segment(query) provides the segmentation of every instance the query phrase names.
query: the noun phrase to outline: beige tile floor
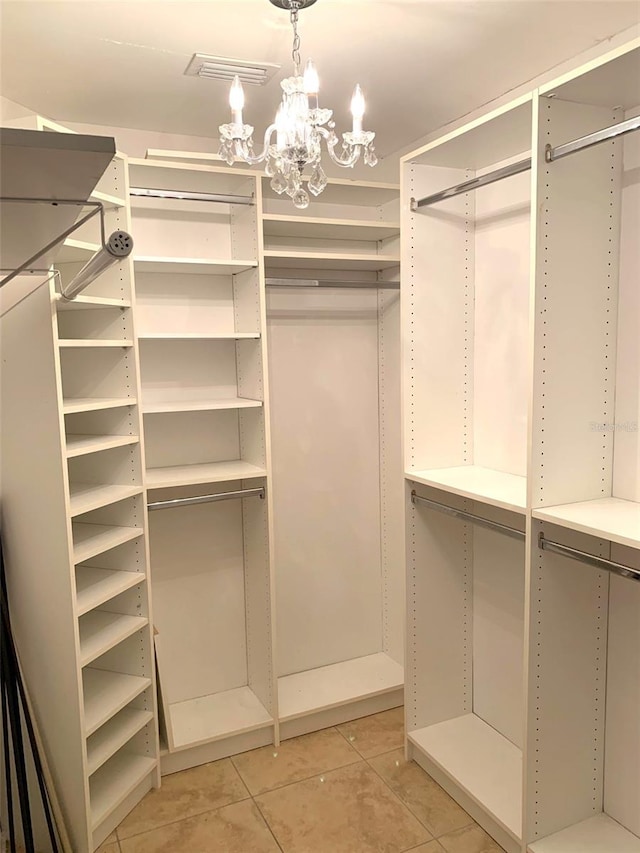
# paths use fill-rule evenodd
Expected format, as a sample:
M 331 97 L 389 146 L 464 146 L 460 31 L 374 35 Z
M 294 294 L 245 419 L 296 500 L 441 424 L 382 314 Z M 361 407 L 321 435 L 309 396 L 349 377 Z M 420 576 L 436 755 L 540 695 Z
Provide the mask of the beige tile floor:
M 400 708 L 283 742 L 280 748 L 266 747 L 164 777 L 161 790 L 150 792 L 100 849 L 98 853 L 405 853 L 501 853 L 502 849 L 415 763 L 403 760 L 403 720 Z

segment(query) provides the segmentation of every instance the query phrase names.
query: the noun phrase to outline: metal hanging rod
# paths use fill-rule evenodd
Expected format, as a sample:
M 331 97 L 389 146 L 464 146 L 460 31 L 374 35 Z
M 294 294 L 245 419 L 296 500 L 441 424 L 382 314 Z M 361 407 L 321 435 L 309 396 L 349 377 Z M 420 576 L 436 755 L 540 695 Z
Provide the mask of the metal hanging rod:
M 525 532 L 476 515 L 463 510 L 455 509 L 449 506 L 420 496 L 413 490 L 411 493 L 411 500 L 413 504 L 420 504 L 437 511 L 464 521 L 472 522 L 477 525 L 519 540 L 525 540 Z
M 220 203 L 246 205 L 255 205 L 255 199 L 253 195 L 248 196 L 220 193 L 209 193 L 146 188 L 130 187 L 129 195 L 135 197 L 153 198 Z
M 147 507 L 149 511 L 192 505 L 235 499 L 252 497 L 256 496 L 262 499 L 266 496 L 264 486 L 259 488 L 245 489 L 238 490 L 206 495 L 182 498 L 159 501 L 148 503 Z
M 640 569 L 636 569 L 626 565 L 576 549 L 558 543 L 545 538 L 541 531 L 538 538 L 538 544 L 540 549 L 561 555 L 575 560 L 629 579 L 640 581 Z
M 288 278 L 267 278 L 265 282 L 266 286 L 271 287 L 307 287 L 330 288 L 349 288 L 372 289 L 385 289 L 400 290 L 400 281 L 363 281 L 304 279 Z
M 547 145 L 545 151 L 545 160 L 549 163 L 582 150 L 640 129 L 640 115 L 636 117 L 620 122 L 558 146 Z
M 514 175 L 527 171 L 531 168 L 531 158 L 527 158 L 510 165 L 500 168 L 481 176 L 461 183 L 418 200 L 412 198 L 410 202 L 410 209 L 414 212 L 421 208 L 493 183 Z

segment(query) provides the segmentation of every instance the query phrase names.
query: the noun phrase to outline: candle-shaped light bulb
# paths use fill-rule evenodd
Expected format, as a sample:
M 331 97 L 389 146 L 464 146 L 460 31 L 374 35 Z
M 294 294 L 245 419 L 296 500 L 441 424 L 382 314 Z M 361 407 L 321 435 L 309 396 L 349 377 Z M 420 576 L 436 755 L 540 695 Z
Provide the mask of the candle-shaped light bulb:
M 231 86 L 229 98 L 229 103 L 232 110 L 233 120 L 234 124 L 239 125 L 243 125 L 242 112 L 245 100 L 243 88 L 239 77 L 236 75 Z
M 358 83 L 355 88 L 351 102 L 351 111 L 353 118 L 353 133 L 362 132 L 362 121 L 365 110 L 365 99 L 361 88 Z
M 304 86 L 304 90 L 307 95 L 318 95 L 319 89 L 319 79 L 317 70 L 312 60 L 310 58 L 306 64 L 303 78 Z

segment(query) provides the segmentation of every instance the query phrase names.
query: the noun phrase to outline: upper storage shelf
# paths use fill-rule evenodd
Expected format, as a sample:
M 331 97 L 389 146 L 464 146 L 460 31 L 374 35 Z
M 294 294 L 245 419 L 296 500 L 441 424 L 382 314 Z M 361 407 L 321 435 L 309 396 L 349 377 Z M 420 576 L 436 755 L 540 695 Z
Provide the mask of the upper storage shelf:
M 39 131 L 3 128 L 0 134 L 0 183 L 3 197 L 17 199 L 50 199 L 54 202 L 71 200 L 87 201 L 115 154 L 115 144 L 113 138 L 61 133 L 43 133 Z M 81 206 L 62 204 L 45 204 L 2 201 L 0 205 L 0 243 L 2 247 L 1 267 L 4 273 L 17 268 L 73 225 L 81 211 Z M 34 263 L 38 269 L 45 269 L 52 265 L 61 247 L 57 245 Z

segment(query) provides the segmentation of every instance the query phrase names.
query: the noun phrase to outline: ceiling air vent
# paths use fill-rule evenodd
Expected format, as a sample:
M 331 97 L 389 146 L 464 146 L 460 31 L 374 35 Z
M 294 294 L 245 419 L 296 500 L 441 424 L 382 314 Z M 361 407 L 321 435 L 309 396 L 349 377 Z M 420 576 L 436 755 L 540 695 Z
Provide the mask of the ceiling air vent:
M 276 64 L 259 62 L 249 62 L 241 60 L 198 54 L 194 54 L 184 73 L 189 76 L 197 76 L 207 79 L 222 80 L 230 83 L 237 74 L 243 84 L 264 85 L 282 67 Z

